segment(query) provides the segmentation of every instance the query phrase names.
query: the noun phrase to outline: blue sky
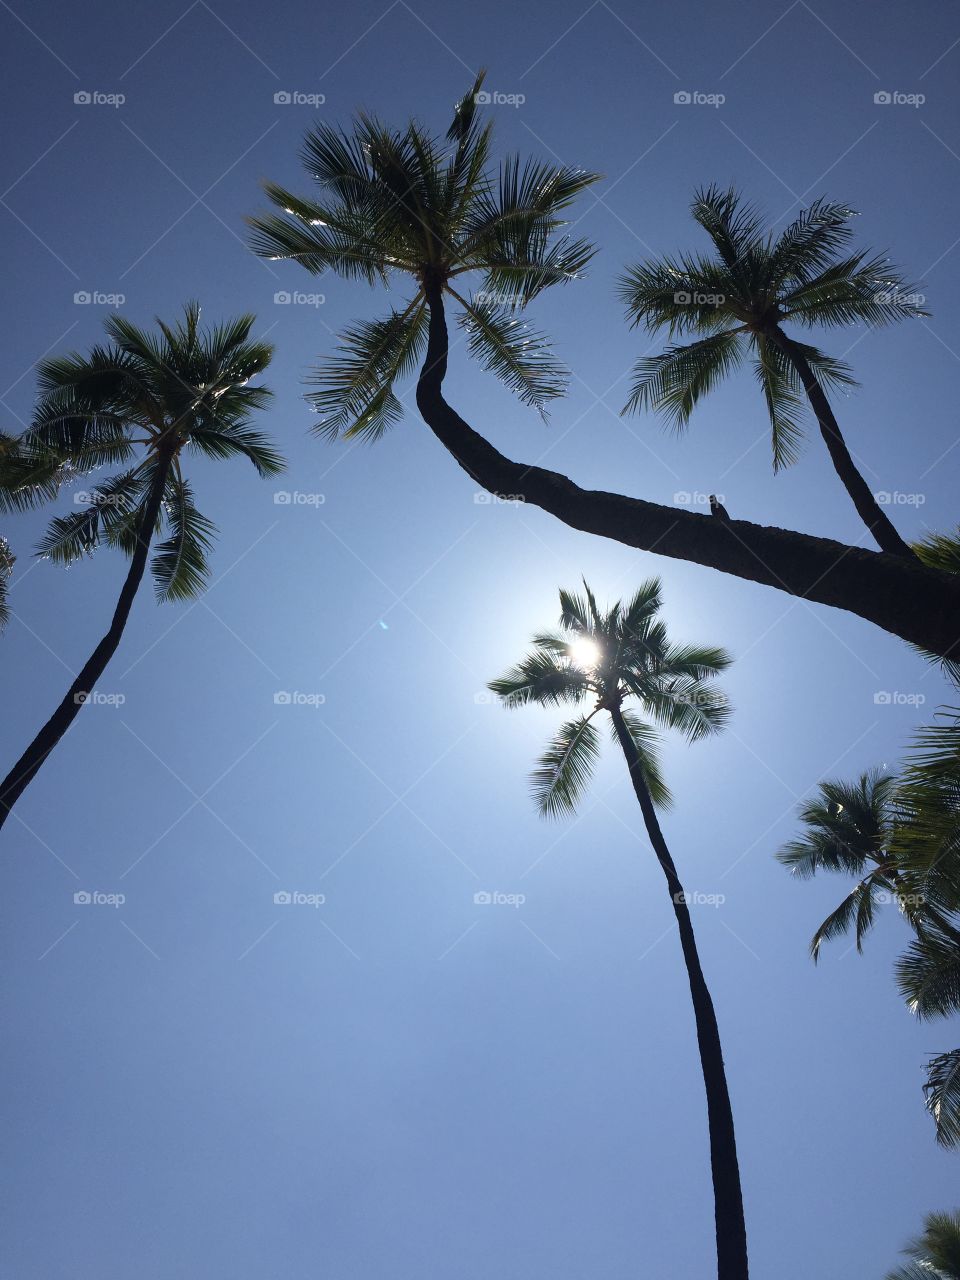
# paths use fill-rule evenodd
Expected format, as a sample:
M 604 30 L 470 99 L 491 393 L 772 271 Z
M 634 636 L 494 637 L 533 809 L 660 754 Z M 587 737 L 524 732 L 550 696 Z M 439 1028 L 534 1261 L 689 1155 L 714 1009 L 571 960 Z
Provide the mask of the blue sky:
M 797 467 L 773 477 L 764 411 L 747 372 L 719 391 L 678 441 L 649 418 L 619 419 L 631 361 L 659 342 L 627 330 L 613 288 L 624 263 L 703 242 L 686 209 L 696 184 L 737 182 L 781 224 L 821 192 L 861 209 L 856 233 L 921 280 L 933 318 L 884 333 L 831 333 L 828 349 L 852 363 L 863 387 L 837 408 L 843 429 L 873 487 L 911 497 L 894 508 L 906 535 L 955 525 L 960 150 L 955 87 L 960 25 L 948 6 L 852 3 L 622 6 L 607 0 L 461 7 L 420 0 L 334 7 L 169 0 L 150 5 L 0 5 L 7 70 L 0 92 L 7 128 L 1 215 L 8 322 L 2 383 L 5 429 L 29 419 L 39 355 L 93 344 L 110 306 L 73 296 L 123 294 L 122 313 L 144 324 L 198 296 L 209 320 L 250 309 L 277 349 L 267 426 L 291 459 L 288 476 L 266 483 L 238 464 L 193 466 L 201 506 L 221 527 L 211 588 L 196 604 L 156 606 L 146 588 L 102 688 L 115 702 L 86 709 L 5 827 L 0 916 L 5 996 L 5 1274 L 15 1277 L 294 1277 L 558 1280 L 709 1275 L 713 1243 L 705 1116 L 689 999 L 668 901 L 621 764 L 610 750 L 578 819 L 546 826 L 532 812 L 524 776 L 557 717 L 536 711 L 506 715 L 478 694 L 556 614 L 556 590 L 585 574 L 601 597 L 614 599 L 659 572 L 674 635 L 727 646 L 737 660 L 725 683 L 737 712 L 722 739 L 665 752 L 677 804 L 663 825 L 689 890 L 724 898 L 694 918 L 720 1021 L 736 1115 L 754 1272 L 782 1280 L 883 1274 L 926 1210 L 956 1207 L 956 1157 L 937 1151 L 919 1093 L 924 1055 L 956 1045 L 955 1027 L 916 1024 L 898 1000 L 890 968 L 905 935 L 897 919 L 882 920 L 863 957 L 839 943 L 813 968 L 808 935 L 845 889 L 841 882 L 793 884 L 772 854 L 795 830 L 795 807 L 819 779 L 893 761 L 950 690 L 910 649 L 864 622 L 736 580 L 573 533 L 538 511 L 482 501 L 412 411 L 376 449 L 326 445 L 311 437 L 302 381 L 345 323 L 389 305 L 362 286 L 258 261 L 245 249 L 244 215 L 260 208 L 262 177 L 307 191 L 295 157 L 305 128 L 365 106 L 398 123 L 415 113 L 440 131 L 477 65 L 488 65 L 490 89 L 525 100 L 495 110 L 500 146 L 601 170 L 607 177 L 576 210 L 577 230 L 601 246 L 589 278 L 535 307 L 576 376 L 546 427 L 455 348 L 446 391 L 467 418 L 509 454 L 662 503 L 719 491 L 732 515 L 865 543 L 865 534 L 815 438 Z M 106 627 L 125 567 L 111 552 L 65 571 L 29 558 L 43 521 L 31 515 L 3 523 L 19 559 L 4 650 L 4 752 L 14 759 Z M 475 893 L 523 894 L 522 906 L 475 905 Z M 274 103 L 279 92 L 325 96 L 323 106 Z M 75 905 L 74 893 L 96 891 L 125 902 Z M 924 95 L 923 104 L 875 103 L 874 94 Z M 683 93 L 724 96 L 721 105 L 674 102 Z M 274 302 L 290 290 L 323 295 L 323 302 Z M 325 898 L 275 906 L 275 892 Z M 79 92 L 126 99 L 74 103 Z

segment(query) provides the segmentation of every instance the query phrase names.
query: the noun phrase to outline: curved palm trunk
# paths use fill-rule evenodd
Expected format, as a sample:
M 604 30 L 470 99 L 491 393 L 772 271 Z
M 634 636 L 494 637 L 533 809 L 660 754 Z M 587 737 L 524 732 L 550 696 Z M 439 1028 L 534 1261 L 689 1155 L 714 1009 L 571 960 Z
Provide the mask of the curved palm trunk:
M 718 1270 L 718 1280 L 748 1280 L 748 1267 L 746 1232 L 732 1110 L 728 1091 L 718 1026 L 711 996 L 702 971 L 686 896 L 661 830 L 652 800 L 644 778 L 639 755 L 619 709 L 610 709 L 619 743 L 626 759 L 649 838 L 665 875 L 678 925 L 694 1010 L 698 1043 L 707 1102 L 712 1175 L 714 1192 Z
M 895 555 L 914 557 L 914 552 L 901 536 L 879 504 L 854 462 L 847 447 L 827 397 L 801 350 L 781 329 L 777 328 L 770 335 L 771 340 L 783 351 L 797 371 L 817 420 L 836 472 L 844 485 L 858 513 L 882 551 Z
M 84 695 L 90 693 L 118 648 L 133 602 L 142 579 L 172 457 L 168 451 L 160 455 L 157 475 L 148 496 L 142 520 L 137 533 L 137 542 L 109 629 L 75 679 L 62 701 L 0 785 L 0 828 L 8 818 L 13 806 L 72 724 L 84 702 Z
M 608 492 L 581 489 L 566 476 L 506 458 L 458 415 L 443 397 L 442 386 L 447 364 L 448 340 L 441 290 L 436 283 L 426 288 L 430 307 L 429 343 L 417 388 L 417 404 L 423 419 L 456 461 L 478 485 L 494 494 L 518 496 L 547 511 L 571 527 L 661 555 L 707 566 L 812 601 L 847 610 L 910 642 L 942 657 L 960 657 L 960 576 L 925 567 L 914 557 L 888 555 L 850 546 L 832 540 L 740 520 L 719 521 L 714 517 Z

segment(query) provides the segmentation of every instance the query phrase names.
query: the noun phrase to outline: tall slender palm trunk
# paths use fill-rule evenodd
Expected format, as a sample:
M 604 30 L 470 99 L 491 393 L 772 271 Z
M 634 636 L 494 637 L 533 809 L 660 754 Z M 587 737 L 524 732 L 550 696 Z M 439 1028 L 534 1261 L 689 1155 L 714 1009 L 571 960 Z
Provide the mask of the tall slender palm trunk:
M 803 353 L 792 339 L 778 328 L 770 334 L 771 340 L 783 351 L 797 371 L 817 420 L 836 472 L 844 485 L 859 515 L 870 531 L 880 549 L 894 555 L 914 557 L 914 553 L 883 510 L 853 460 L 827 398 Z
M 141 522 L 137 532 L 137 542 L 109 629 L 103 637 L 71 685 L 62 701 L 0 785 L 0 828 L 5 823 L 14 805 L 71 725 L 119 646 L 134 600 L 142 579 L 172 460 L 172 451 L 165 447 L 160 453 L 157 474 L 148 495 Z
M 686 896 L 660 827 L 652 800 L 644 778 L 640 757 L 619 708 L 613 707 L 611 713 L 619 743 L 624 754 L 649 837 L 665 876 L 678 926 L 694 1010 L 698 1043 L 707 1102 L 712 1175 L 714 1192 L 718 1270 L 718 1280 L 748 1280 L 748 1267 L 746 1232 L 732 1110 L 727 1084 L 719 1031 L 712 999 L 702 971 Z

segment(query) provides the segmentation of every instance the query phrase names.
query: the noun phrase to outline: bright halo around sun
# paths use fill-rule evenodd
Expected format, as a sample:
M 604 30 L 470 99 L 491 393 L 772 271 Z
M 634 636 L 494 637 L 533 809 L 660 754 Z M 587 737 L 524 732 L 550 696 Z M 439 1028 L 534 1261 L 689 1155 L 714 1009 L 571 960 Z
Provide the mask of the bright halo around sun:
M 568 650 L 571 662 L 580 669 L 589 672 L 594 671 L 599 664 L 602 656 L 600 648 L 595 641 L 587 637 L 580 637 L 571 643 Z

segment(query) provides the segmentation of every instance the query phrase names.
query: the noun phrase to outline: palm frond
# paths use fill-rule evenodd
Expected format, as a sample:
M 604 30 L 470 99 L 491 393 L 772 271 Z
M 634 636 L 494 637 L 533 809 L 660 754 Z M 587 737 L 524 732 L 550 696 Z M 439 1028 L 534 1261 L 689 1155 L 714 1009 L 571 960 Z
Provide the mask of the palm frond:
M 487 687 L 500 698 L 505 707 L 514 708 L 533 703 L 541 705 L 558 705 L 568 702 L 579 702 L 589 692 L 589 683 L 585 674 L 565 660 L 563 656 L 541 645 L 502 676 L 490 682 Z
M 454 294 L 465 310 L 458 320 L 466 333 L 468 350 L 488 371 L 492 372 L 525 403 L 537 408 L 542 417 L 546 418 L 546 405 L 552 399 L 563 395 L 566 385 L 567 371 L 554 357 L 547 339 L 525 322 L 516 318 L 511 308 L 487 302 L 477 297 L 469 300 Z
M 196 509 L 190 484 L 182 479 L 171 476 L 164 502 L 165 516 L 170 536 L 156 547 L 151 567 L 158 601 L 191 599 L 201 593 L 209 573 L 206 553 L 212 548 L 216 526 Z
M 599 734 L 596 727 L 591 721 L 595 711 L 589 715 L 564 723 L 545 751 L 531 777 L 531 789 L 541 815 L 555 817 L 574 810 L 593 773 L 600 749 Z
M 960 1048 L 930 1058 L 926 1065 L 926 1080 L 923 1087 L 926 1105 L 935 1122 L 937 1142 L 947 1148 L 960 1148 Z
M 427 314 L 422 295 L 418 294 L 403 312 L 393 311 L 384 319 L 355 324 L 346 330 L 334 356 L 328 357 L 310 378 L 311 384 L 321 388 L 307 397 L 321 417 L 313 431 L 328 439 L 359 436 L 375 441 L 402 416 L 402 407 L 394 392 L 395 381 L 413 369 L 424 347 L 427 331 Z
M 623 409 L 622 414 L 633 413 L 648 408 L 663 414 L 674 429 L 679 430 L 686 426 L 697 402 L 715 388 L 725 375 L 737 367 L 742 361 L 743 351 L 741 331 L 735 329 L 718 332 L 688 345 L 668 347 L 663 353 L 650 357 L 641 357 L 634 365 L 634 376 L 629 397 Z

